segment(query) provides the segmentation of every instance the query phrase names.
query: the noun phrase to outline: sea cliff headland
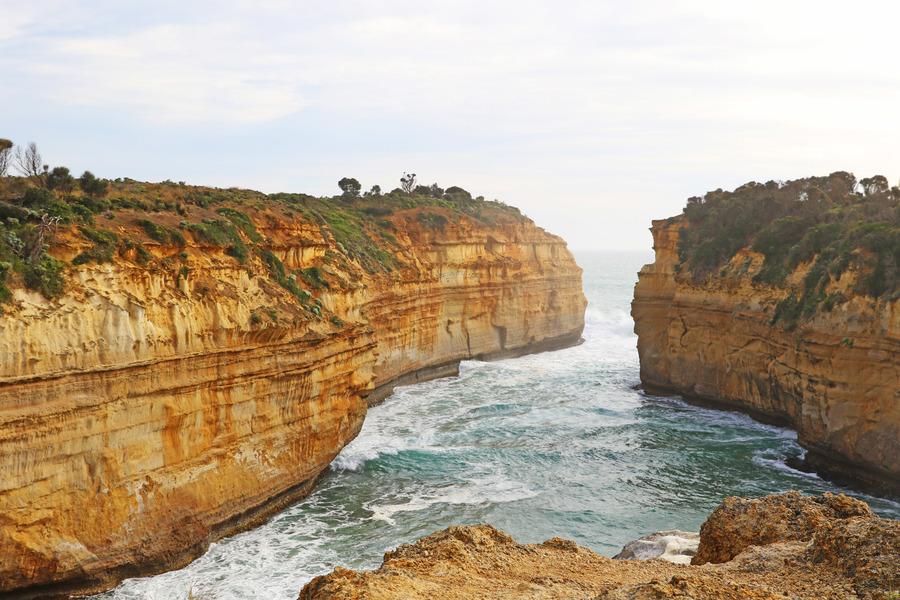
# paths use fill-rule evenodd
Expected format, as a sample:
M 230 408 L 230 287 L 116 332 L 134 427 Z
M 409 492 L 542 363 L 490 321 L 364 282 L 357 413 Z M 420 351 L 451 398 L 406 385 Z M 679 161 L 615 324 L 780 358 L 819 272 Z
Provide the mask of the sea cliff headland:
M 0 592 L 24 598 L 109 588 L 122 578 L 184 565 L 218 538 L 253 525 L 308 492 L 336 454 L 359 432 L 369 404 L 383 398 L 394 384 L 454 373 L 459 360 L 512 355 L 578 343 L 585 306 L 580 270 L 564 243 L 507 205 L 474 198 L 459 188 L 433 196 L 401 193 L 327 198 L 119 180 L 100 193 L 51 191 L 14 180 L 0 208 L 4 231 L 0 357 Z
M 732 192 L 717 191 L 689 200 L 684 215 L 652 222 L 655 261 L 641 269 L 632 307 L 641 365 L 641 380 L 648 391 L 678 392 L 688 398 L 744 410 L 761 419 L 788 425 L 797 430 L 800 444 L 807 448 L 806 465 L 827 476 L 885 494 L 900 494 L 900 224 L 900 188 L 890 188 L 883 176 L 857 180 L 850 173 L 787 182 L 750 183 Z

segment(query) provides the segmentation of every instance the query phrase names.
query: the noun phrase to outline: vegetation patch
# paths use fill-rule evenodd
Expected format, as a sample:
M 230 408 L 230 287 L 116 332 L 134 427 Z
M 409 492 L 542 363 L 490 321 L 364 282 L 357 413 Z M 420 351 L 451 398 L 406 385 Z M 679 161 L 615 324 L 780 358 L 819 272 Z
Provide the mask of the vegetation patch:
M 842 296 L 827 289 L 851 267 L 858 273 L 855 292 L 875 298 L 895 297 L 900 282 L 900 187 L 889 187 L 885 177 L 877 176 L 858 181 L 851 173 L 837 172 L 825 177 L 816 177 L 785 182 L 749 183 L 731 192 L 719 190 L 689 199 L 684 211 L 686 226 L 681 230 L 679 242 L 679 271 L 697 284 L 714 275 L 742 248 L 748 247 L 764 255 L 764 263 L 754 278 L 755 283 L 784 287 L 788 276 L 804 263 L 810 265 L 801 286 L 779 303 L 773 320 L 791 328 L 820 309 L 830 310 L 843 300 Z
M 246 214 L 232 208 L 219 208 L 217 212 L 226 218 L 239 229 L 252 241 L 258 243 L 263 241 L 263 237 L 258 232 L 252 220 Z
M 257 254 L 266 266 L 273 279 L 282 287 L 288 291 L 298 299 L 304 305 L 308 303 L 311 297 L 308 291 L 302 290 L 296 282 L 296 278 L 287 274 L 283 262 L 273 253 L 266 249 L 257 248 Z
M 25 284 L 28 288 L 39 292 L 46 298 L 51 299 L 61 296 L 64 290 L 64 282 L 62 274 L 66 264 L 44 253 L 37 261 L 25 263 L 22 274 Z
M 300 271 L 301 278 L 311 287 L 314 289 L 329 289 L 330 287 L 327 281 L 324 277 L 322 270 L 317 267 L 313 266 Z
M 192 223 L 187 226 L 188 230 L 200 241 L 213 246 L 224 247 L 227 254 L 237 259 L 239 263 L 245 263 L 249 253 L 248 247 L 233 224 L 227 221 L 206 219 L 201 223 Z
M 114 233 L 109 231 L 92 229 L 87 227 L 81 227 L 80 231 L 83 236 L 94 243 L 92 248 L 82 252 L 75 257 L 72 261 L 72 265 L 81 265 L 89 262 L 104 263 L 112 261 L 118 245 L 118 236 Z
M 186 245 L 186 240 L 180 231 L 165 226 L 146 219 L 138 219 L 135 222 L 150 238 L 164 245 L 183 247 Z
M 443 232 L 448 221 L 444 215 L 438 213 L 422 211 L 418 214 L 417 219 L 423 226 L 435 230 L 439 230 Z

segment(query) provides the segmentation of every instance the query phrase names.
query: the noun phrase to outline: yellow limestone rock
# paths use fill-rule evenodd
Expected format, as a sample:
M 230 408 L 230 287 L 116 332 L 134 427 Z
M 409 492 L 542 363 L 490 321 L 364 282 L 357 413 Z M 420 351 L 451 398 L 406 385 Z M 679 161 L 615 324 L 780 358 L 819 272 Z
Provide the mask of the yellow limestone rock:
M 698 286 L 676 274 L 678 233 L 684 222 L 678 218 L 653 222 L 655 261 L 641 269 L 632 307 L 641 365 L 641 380 L 649 390 L 673 391 L 695 398 L 745 410 L 758 417 L 790 425 L 797 430 L 800 443 L 809 450 L 807 461 L 825 473 L 858 481 L 881 490 L 900 493 L 900 300 L 879 301 L 856 295 L 830 312 L 821 311 L 792 333 L 771 322 L 776 304 L 788 294 L 787 290 L 751 284 L 752 276 L 762 263 L 763 257 L 747 250 L 740 251 L 723 272 Z M 740 268 L 750 261 L 750 271 Z
M 393 270 L 366 270 L 316 224 L 269 209 L 249 210 L 266 246 L 290 271 L 317 265 L 329 286 L 316 293 L 323 317 L 317 318 L 271 278 L 256 256 L 243 266 L 219 249 L 190 240 L 184 249 L 144 242 L 156 260 L 148 268 L 119 257 L 110 263 L 68 269 L 66 294 L 53 302 L 18 288 L 14 304 L 0 319 L 0 591 L 42 597 L 75 589 L 104 589 L 127 576 L 179 566 L 202 552 L 211 541 L 254 524 L 310 491 L 318 475 L 359 431 L 369 403 L 383 397 L 395 382 L 453 373 L 460 359 L 520 353 L 576 343 L 582 331 L 585 304 L 580 271 L 564 242 L 520 216 L 498 219 L 494 225 L 458 214 L 442 228 L 426 227 L 415 208 L 391 214 Z M 52 252 L 63 259 L 78 253 L 74 238 L 63 235 Z M 137 228 L 124 225 L 118 235 L 142 238 Z

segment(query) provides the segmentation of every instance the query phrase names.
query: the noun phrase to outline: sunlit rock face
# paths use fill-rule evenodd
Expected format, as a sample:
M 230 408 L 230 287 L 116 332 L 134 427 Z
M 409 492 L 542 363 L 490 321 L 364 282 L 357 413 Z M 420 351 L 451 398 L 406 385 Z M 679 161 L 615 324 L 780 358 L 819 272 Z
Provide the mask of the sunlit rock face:
M 249 211 L 264 241 L 259 244 L 279 258 L 287 271 L 317 266 L 324 282 L 305 305 L 274 280 L 254 255 L 243 265 L 220 249 L 189 239 L 186 247 L 171 248 L 144 241 L 154 260 L 148 267 L 118 256 L 111 262 L 68 269 L 65 296 L 51 301 L 20 288 L 0 320 L 0 591 L 42 597 L 75 589 L 103 589 L 126 576 L 177 566 L 193 558 L 215 539 L 254 524 L 309 491 L 318 475 L 359 431 L 369 404 L 386 395 L 393 383 L 453 373 L 460 359 L 515 354 L 578 343 L 585 307 L 580 271 L 564 242 L 516 213 L 492 223 L 450 214 L 442 227 L 426 227 L 416 207 L 384 217 L 393 239 L 383 245 L 394 261 L 392 269 L 367 269 L 333 237 L 303 217 L 265 209 Z M 68 260 L 80 250 L 77 236 L 62 231 L 52 253 Z M 141 235 L 126 223 L 119 235 Z
M 695 398 L 745 410 L 758 417 L 790 425 L 797 430 L 800 443 L 808 449 L 807 463 L 827 475 L 859 483 L 883 492 L 900 493 L 900 300 L 877 300 L 852 293 L 853 272 L 841 280 L 848 301 L 830 311 L 820 311 L 792 331 L 772 322 L 776 304 L 789 293 L 785 289 L 752 284 L 752 277 L 762 263 L 762 255 L 742 249 L 725 268 L 699 285 L 679 273 L 678 239 L 683 220 L 678 218 L 653 222 L 655 261 L 641 269 L 632 307 L 638 341 L 642 381 L 648 390 L 673 391 Z M 788 281 L 802 282 L 808 263 L 789 276 Z

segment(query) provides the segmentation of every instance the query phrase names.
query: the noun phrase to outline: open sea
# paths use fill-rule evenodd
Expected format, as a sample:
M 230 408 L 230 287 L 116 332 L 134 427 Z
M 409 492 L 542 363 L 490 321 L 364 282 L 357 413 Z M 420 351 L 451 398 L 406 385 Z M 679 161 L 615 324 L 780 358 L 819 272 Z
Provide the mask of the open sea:
M 378 567 L 384 551 L 453 524 L 489 523 L 528 543 L 558 535 L 607 555 L 616 554 L 627 541 L 663 529 L 697 530 L 710 511 L 727 495 L 757 496 L 794 489 L 812 494 L 846 490 L 788 466 L 785 461 L 803 455 L 792 431 L 759 423 L 742 414 L 688 405 L 677 397 L 652 397 L 639 390 L 639 365 L 630 306 L 637 270 L 652 258 L 649 253 L 577 253 L 588 301 L 583 345 L 563 350 L 488 363 L 463 362 L 459 376 L 400 388 L 381 405 L 370 410 L 361 433 L 337 458 L 312 494 L 257 528 L 218 542 L 186 568 L 152 577 L 132 579 L 98 598 L 121 600 L 187 600 L 189 593 L 197 600 L 294 600 L 306 581 L 339 565 L 356 569 Z M 855 493 L 883 515 L 900 518 L 900 504 Z

